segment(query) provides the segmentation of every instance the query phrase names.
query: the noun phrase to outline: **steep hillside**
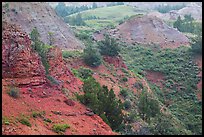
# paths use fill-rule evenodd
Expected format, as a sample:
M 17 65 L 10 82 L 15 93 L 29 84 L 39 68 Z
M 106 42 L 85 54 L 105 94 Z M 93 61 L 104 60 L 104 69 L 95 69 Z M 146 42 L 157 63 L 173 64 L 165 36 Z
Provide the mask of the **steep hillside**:
M 123 57 L 128 68 L 136 74 L 141 75 L 146 78 L 150 87 L 154 94 L 166 107 L 174 116 L 176 118 L 184 125 L 187 130 L 192 132 L 186 134 L 202 134 L 202 98 L 201 100 L 202 94 L 202 69 L 201 64 L 202 61 L 201 56 L 194 57 L 194 55 L 189 49 L 189 47 L 182 46 L 174 49 L 162 49 L 154 51 L 149 47 L 145 47 L 142 45 L 133 45 L 131 46 L 123 46 L 121 52 L 121 56 Z M 165 132 L 170 128 L 164 128 L 167 129 L 163 134 L 178 134 L 176 133 L 169 133 Z
M 189 4 L 185 7 L 179 10 L 172 10 L 166 13 L 161 13 L 157 11 L 147 13 L 149 14 L 147 15 L 152 15 L 157 17 L 163 20 L 175 20 L 180 16 L 182 18 L 184 18 L 184 15 L 188 15 L 190 14 L 194 19 L 198 21 L 202 21 L 202 6 L 201 6 L 197 3 L 192 3 L 194 4 Z
M 147 12 L 136 6 L 151 9 L 161 3 L 134 3 L 130 6 L 125 5 L 96 8 L 81 12 L 82 18 L 87 24 L 74 24 L 82 19 L 79 14 L 78 19 L 71 18 L 78 13 L 68 16 L 72 19 L 73 24 L 67 26 L 55 13 L 48 3 L 34 2 L 30 3 L 26 2 L 21 3 L 14 2 L 10 3 L 3 3 L 2 40 L 2 135 L 66 135 L 202 135 L 202 58 L 200 50 L 202 45 L 200 26 L 196 25 L 195 33 L 201 37 L 187 37 L 176 29 L 169 27 L 162 18 L 163 14 L 155 12 L 147 15 L 141 15 Z M 38 33 L 33 31 L 33 27 L 37 27 L 39 34 L 40 32 L 42 43 L 38 37 Z M 177 16 L 171 15 L 167 15 L 166 18 L 171 18 Z M 75 5 L 88 4 L 88 2 L 82 2 Z M 104 34 L 110 34 L 110 37 L 104 37 Z M 30 38 L 28 33 L 33 32 Z M 161 16 L 156 18 L 154 14 Z M 74 34 L 69 26 L 73 28 Z M 82 42 L 77 41 L 78 37 Z M 71 1 L 69 4 L 74 5 Z
M 50 42 L 48 33 L 50 32 L 53 33 L 54 42 L 53 45 L 55 45 L 63 49 L 73 50 L 78 49 L 83 49 L 84 45 L 78 40 L 75 38 L 73 33 L 71 29 L 65 24 L 61 18 L 57 16 L 54 10 L 50 7 L 48 3 L 36 2 L 9 2 L 9 8 L 10 10 L 5 14 L 10 14 L 9 18 L 8 16 L 6 17 L 9 22 L 17 24 L 21 26 L 23 30 L 29 34 L 35 26 L 37 28 L 40 34 L 41 38 L 41 40 L 45 43 L 49 44 Z
M 138 43 L 150 45 L 154 44 L 156 45 L 160 45 L 161 48 L 174 48 L 178 47 L 182 45 L 188 45 L 189 41 L 187 37 L 175 29 L 170 27 L 166 24 L 160 19 L 156 17 L 152 16 L 148 16 L 144 15 L 146 16 L 137 16 L 131 19 L 116 27 L 116 29 L 110 30 L 105 31 L 108 32 L 114 37 L 130 44 L 134 44 Z M 97 33 L 94 35 L 97 41 L 103 38 L 102 34 L 98 33 Z
M 52 81 L 45 77 L 45 69 L 42 64 L 41 59 L 35 51 L 31 49 L 31 42 L 27 34 L 22 32 L 22 30 L 15 25 L 3 21 L 2 52 L 3 50 L 2 63 L 3 72 L 2 85 L 2 134 L 7 135 L 22 135 L 29 134 L 27 135 L 64 134 L 70 135 L 77 134 L 83 134 L 90 135 L 99 134 L 110 135 L 115 134 L 107 124 L 102 119 L 76 100 L 72 94 L 80 90 L 82 83 L 79 79 L 74 76 L 70 70 L 66 67 L 62 58 L 62 54 L 60 49 L 55 47 L 50 48 L 48 59 L 50 66 L 49 71 Z M 67 129 L 65 130 L 61 130 L 64 123 Z

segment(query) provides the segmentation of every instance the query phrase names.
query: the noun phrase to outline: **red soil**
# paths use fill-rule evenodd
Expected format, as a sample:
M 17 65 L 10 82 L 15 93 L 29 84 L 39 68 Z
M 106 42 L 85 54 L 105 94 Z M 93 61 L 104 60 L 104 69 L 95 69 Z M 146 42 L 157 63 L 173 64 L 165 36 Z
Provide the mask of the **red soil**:
M 161 82 L 162 81 L 164 80 L 164 76 L 161 72 L 147 71 L 146 72 L 146 78 L 150 81 L 154 83 L 161 88 L 163 88 L 163 86 Z
M 85 115 L 84 113 L 87 112 L 86 107 L 78 102 L 73 100 L 75 106 L 68 106 L 64 101 L 68 98 L 60 91 L 56 90 L 51 87 L 44 85 L 40 87 L 30 87 L 30 90 L 32 90 L 32 93 L 28 91 L 29 87 L 20 88 L 20 98 L 16 99 L 12 98 L 6 93 L 8 88 L 8 84 L 9 79 L 3 79 L 2 83 L 3 87 L 2 94 L 2 113 L 3 117 L 7 116 L 10 120 L 10 125 L 2 125 L 2 133 L 7 135 L 8 134 L 31 134 L 29 135 L 36 134 L 51 134 L 57 134 L 51 130 L 52 126 L 57 123 L 65 123 L 70 125 L 70 128 L 66 130 L 64 134 L 68 135 L 75 134 L 91 135 L 98 134 L 105 134 L 103 135 L 112 134 L 117 134 L 112 132 L 111 128 L 105 123 L 104 123 L 100 117 L 96 115 L 90 116 Z M 45 111 L 45 117 L 50 119 L 54 122 L 47 125 L 44 123 L 43 119 L 39 118 L 35 119 L 31 117 L 29 120 L 33 127 L 29 127 L 18 122 L 14 124 L 15 118 L 19 117 L 22 113 L 26 116 L 31 116 L 33 111 Z M 50 111 L 57 111 L 61 112 L 61 115 L 56 115 Z M 65 116 L 70 113 L 75 115 L 73 116 Z

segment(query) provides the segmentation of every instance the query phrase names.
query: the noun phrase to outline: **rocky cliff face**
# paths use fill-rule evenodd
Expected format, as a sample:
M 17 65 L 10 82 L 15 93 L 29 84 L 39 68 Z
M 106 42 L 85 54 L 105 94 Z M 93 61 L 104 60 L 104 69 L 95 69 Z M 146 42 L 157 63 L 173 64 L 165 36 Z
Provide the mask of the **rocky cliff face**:
M 10 14 L 10 16 L 5 17 L 9 22 L 21 25 L 22 29 L 29 34 L 35 26 L 37 28 L 40 34 L 40 39 L 45 43 L 49 44 L 50 42 L 48 33 L 51 32 L 53 33 L 53 39 L 54 37 L 53 45 L 55 45 L 63 49 L 73 50 L 78 49 L 82 49 L 85 47 L 84 46 L 79 40 L 75 38 L 73 33 L 72 31 L 66 23 L 64 23 L 62 19 L 56 15 L 55 11 L 50 7 L 48 3 L 38 2 L 8 2 L 10 11 L 6 14 Z M 5 14 L 5 11 L 2 12 Z
M 33 52 L 31 48 L 31 40 L 30 40 L 28 35 L 24 32 L 22 32 L 20 28 L 13 24 L 12 25 L 7 23 L 8 22 L 3 22 L 2 43 L 2 77 L 5 78 L 14 78 L 17 83 L 16 84 L 20 84 L 27 85 L 25 84 L 38 85 L 44 83 L 45 83 L 45 71 L 40 59 L 37 54 L 37 53 Z

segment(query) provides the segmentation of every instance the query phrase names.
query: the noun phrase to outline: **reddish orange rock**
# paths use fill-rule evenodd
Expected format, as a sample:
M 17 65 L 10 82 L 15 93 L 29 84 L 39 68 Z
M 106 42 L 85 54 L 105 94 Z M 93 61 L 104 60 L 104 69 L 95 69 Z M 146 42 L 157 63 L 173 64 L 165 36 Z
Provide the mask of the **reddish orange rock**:
M 16 79 L 15 84 L 21 85 L 21 84 L 25 85 L 29 84 L 34 85 L 39 85 L 43 83 L 45 83 L 45 70 L 39 57 L 31 48 L 31 41 L 26 33 L 22 32 L 20 28 L 15 25 L 11 24 L 6 23 L 8 22 L 3 22 L 2 44 L 2 74 L 3 78 L 14 78 Z

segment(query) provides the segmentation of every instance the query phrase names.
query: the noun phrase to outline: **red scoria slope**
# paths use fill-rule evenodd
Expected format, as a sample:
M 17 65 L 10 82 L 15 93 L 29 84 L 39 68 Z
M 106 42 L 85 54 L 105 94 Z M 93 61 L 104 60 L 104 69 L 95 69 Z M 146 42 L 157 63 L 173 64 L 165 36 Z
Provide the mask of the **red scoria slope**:
M 57 134 L 52 129 L 53 124 L 67 124 L 70 126 L 63 134 L 69 135 L 74 134 L 80 134 L 91 135 L 98 134 L 111 135 L 115 134 L 107 124 L 98 116 L 92 113 L 86 107 L 75 100 L 74 96 L 66 96 L 58 89 L 66 88 L 73 92 L 72 89 L 79 90 L 75 87 L 80 87 L 82 82 L 73 76 L 73 75 L 65 66 L 61 57 L 62 56 L 60 50 L 55 48 L 51 49 L 49 54 L 54 56 L 48 58 L 50 65 L 50 75 L 54 77 L 60 83 L 59 86 L 51 86 L 45 78 L 45 71 L 38 55 L 33 51 L 32 51 L 30 46 L 31 42 L 27 34 L 22 32 L 19 27 L 3 22 L 2 53 L 3 53 L 2 60 L 3 75 L 2 82 L 2 134 L 7 135 L 30 135 L 34 134 L 41 135 L 50 134 L 48 135 Z M 16 99 L 8 95 L 7 92 L 10 91 L 10 86 L 15 86 L 19 88 L 20 97 Z M 19 122 L 22 117 L 27 118 L 31 124 L 31 127 L 24 125 Z M 31 114 L 35 112 L 44 112 L 41 117 L 33 118 Z M 63 82 L 66 78 L 69 82 Z M 47 122 L 50 118 L 51 123 Z M 76 85 L 73 87 L 70 85 Z

